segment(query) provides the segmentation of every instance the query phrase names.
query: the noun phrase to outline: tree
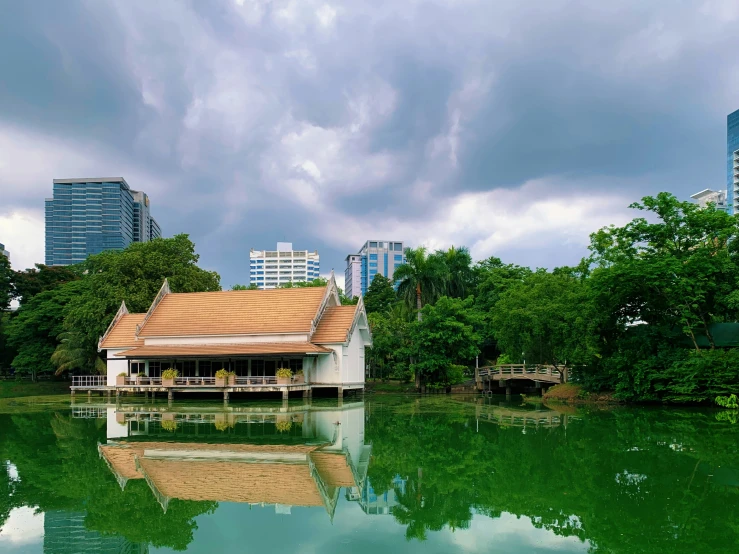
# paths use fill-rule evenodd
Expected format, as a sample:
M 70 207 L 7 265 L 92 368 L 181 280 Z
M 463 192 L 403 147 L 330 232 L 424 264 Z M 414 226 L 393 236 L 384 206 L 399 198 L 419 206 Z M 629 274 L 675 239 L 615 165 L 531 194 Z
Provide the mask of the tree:
M 68 304 L 65 314 L 64 330 L 71 332 L 65 347 L 73 351 L 80 349 L 87 351 L 91 360 L 96 353 L 98 338 L 102 336 L 123 300 L 131 312 L 143 312 L 147 311 L 166 277 L 172 292 L 203 292 L 220 290 L 219 275 L 215 272 L 207 271 L 196 266 L 199 257 L 187 235 L 182 234 L 169 239 L 160 239 L 144 243 L 133 243 L 123 251 L 107 251 L 89 257 L 80 266 L 84 273 L 80 294 Z
M 19 299 L 20 303 L 28 301 L 41 292 L 52 289 L 64 283 L 75 280 L 80 278 L 79 268 L 75 266 L 48 266 L 41 264 L 36 264 L 34 268 L 16 272 L 13 273 L 14 289 L 14 296 Z
M 409 309 L 416 308 L 418 321 L 422 318 L 422 308 L 426 304 L 435 302 L 446 290 L 447 278 L 447 269 L 439 256 L 428 255 L 425 247 L 414 248 L 406 248 L 405 253 L 406 262 L 396 267 L 394 271 L 394 278 L 398 284 L 398 295 L 405 302 Z
M 702 208 L 693 203 L 680 201 L 671 194 L 662 192 L 655 197 L 647 197 L 629 207 L 656 215 L 657 222 L 651 222 L 645 218 L 637 218 L 622 227 L 606 227 L 591 235 L 591 256 L 589 261 L 593 266 L 593 289 L 599 301 L 613 317 L 614 323 L 622 327 L 637 322 L 682 330 L 698 350 L 696 334 L 704 334 L 713 349 L 714 342 L 710 329 L 711 323 L 725 319 L 735 320 L 739 314 L 738 271 L 739 246 L 734 239 L 739 238 L 739 220 L 712 206 Z
M 236 284 L 232 286 L 231 290 L 237 291 L 242 290 L 259 290 L 258 284 L 252 283 L 247 286 L 247 285 Z
M 288 282 L 280 284 L 278 288 L 297 288 L 318 287 L 322 287 L 327 286 L 328 280 L 324 278 L 319 277 L 314 279 L 311 281 L 300 281 Z
M 369 314 L 377 312 L 386 312 L 395 301 L 397 296 L 392 284 L 391 280 L 378 273 L 374 277 L 364 296 L 365 311 Z
M 423 309 L 423 318 L 410 326 L 410 352 L 412 357 L 411 370 L 424 382 L 433 387 L 445 387 L 463 381 L 463 366 L 472 362 L 479 351 L 478 345 L 480 338 L 475 329 L 477 322 L 475 313 L 472 309 L 473 298 L 462 300 L 443 296 L 433 305 L 427 304 Z
M 20 307 L 14 317 L 10 319 L 6 329 L 6 337 L 8 345 L 18 352 L 11 363 L 18 374 L 30 374 L 34 380 L 39 373 L 53 373 L 55 368 L 50 359 L 58 344 L 58 337 L 64 330 L 65 311 L 68 305 L 80 295 L 84 289 L 83 281 L 71 281 L 55 288 L 38 293 Z
M 474 284 L 474 273 L 472 267 L 472 260 L 468 249 L 464 246 L 457 248 L 453 246 L 445 251 L 440 250 L 435 253 L 441 260 L 447 268 L 447 276 L 445 294 L 448 296 L 458 298 L 466 298 L 472 291 Z
M 407 320 L 396 310 L 388 309 L 383 312 L 373 312 L 368 314 L 368 320 L 372 334 L 373 342 L 372 348 L 368 350 L 367 358 L 373 376 L 385 379 L 392 377 L 407 381 L 411 376 L 408 363 L 408 333 L 409 325 Z
M 590 301 L 587 285 L 564 272 L 549 273 L 540 269 L 504 292 L 493 308 L 491 314 L 492 331 L 502 352 L 514 359 L 524 359 L 534 363 L 558 365 L 589 362 L 597 352 L 597 316 Z
M 13 274 L 8 258 L 1 254 L 0 255 L 0 311 L 7 310 L 9 307 L 11 299 L 14 295 Z

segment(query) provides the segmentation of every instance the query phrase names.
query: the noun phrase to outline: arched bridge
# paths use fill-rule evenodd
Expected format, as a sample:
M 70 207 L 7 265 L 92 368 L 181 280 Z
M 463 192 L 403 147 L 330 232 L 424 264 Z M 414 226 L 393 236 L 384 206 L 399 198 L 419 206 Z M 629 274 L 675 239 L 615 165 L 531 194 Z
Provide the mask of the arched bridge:
M 494 366 L 484 366 L 476 369 L 476 382 L 478 390 L 490 390 L 493 381 L 498 381 L 499 387 L 507 387 L 507 395 L 510 391 L 510 381 L 532 381 L 539 388 L 548 384 L 552 385 L 567 382 L 568 372 L 567 367 L 558 368 L 552 365 L 533 364 L 501 364 Z

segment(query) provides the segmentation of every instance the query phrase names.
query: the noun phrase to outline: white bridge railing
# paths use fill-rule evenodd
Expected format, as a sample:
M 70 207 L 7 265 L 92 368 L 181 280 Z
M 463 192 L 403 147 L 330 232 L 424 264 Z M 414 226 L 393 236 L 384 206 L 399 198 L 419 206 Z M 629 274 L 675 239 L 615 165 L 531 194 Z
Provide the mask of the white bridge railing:
M 107 385 L 107 377 L 103 375 L 83 375 L 81 376 L 72 376 L 72 387 L 103 387 Z

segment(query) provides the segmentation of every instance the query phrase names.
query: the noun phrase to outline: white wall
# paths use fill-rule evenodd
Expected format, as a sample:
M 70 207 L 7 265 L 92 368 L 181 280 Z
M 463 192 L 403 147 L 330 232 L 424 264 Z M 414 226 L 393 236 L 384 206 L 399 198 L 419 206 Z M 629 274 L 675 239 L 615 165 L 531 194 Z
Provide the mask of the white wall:
M 125 348 L 121 349 L 107 349 L 107 386 L 116 386 L 116 378 L 119 373 L 128 373 L 128 363 L 126 359 L 116 358 L 114 354 L 130 350 L 130 348 Z
M 107 411 L 106 425 L 107 429 L 107 438 L 110 439 L 123 438 L 128 437 L 128 427 L 127 423 L 118 423 L 116 416 L 116 408 L 112 407 L 108 407 L 106 411 Z
M 337 356 L 338 364 L 334 362 L 335 358 L 332 354 L 320 354 L 316 359 L 315 369 L 312 370 L 312 374 L 310 378 L 310 383 L 341 384 L 341 374 L 340 370 L 341 362 L 341 355 L 342 345 L 322 345 L 333 350 Z
M 351 336 L 349 344 L 344 350 L 342 369 L 342 381 L 345 383 L 365 383 L 364 356 L 364 342 L 358 326 L 356 326 Z

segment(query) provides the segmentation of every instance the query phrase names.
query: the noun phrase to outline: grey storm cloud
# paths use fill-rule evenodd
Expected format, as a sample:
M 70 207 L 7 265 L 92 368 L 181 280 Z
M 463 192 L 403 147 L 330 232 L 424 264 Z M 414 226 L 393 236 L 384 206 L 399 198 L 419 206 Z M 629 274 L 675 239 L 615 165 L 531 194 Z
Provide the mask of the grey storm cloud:
M 585 251 L 588 233 L 605 224 L 626 221 L 628 202 L 665 189 L 684 197 L 702 188 L 724 186 L 725 115 L 739 106 L 737 2 L 717 0 L 686 2 L 511 1 L 442 0 L 430 2 L 226 0 L 218 2 L 130 1 L 6 2 L 0 24 L 0 239 L 26 263 L 41 261 L 43 233 L 18 230 L 43 224 L 43 197 L 50 195 L 52 178 L 88 175 L 123 175 L 133 187 L 146 190 L 166 235 L 187 231 L 196 243 L 204 265 L 222 273 L 224 286 L 248 280 L 248 249 L 271 247 L 279 239 L 322 252 L 322 269 L 343 272 L 343 258 L 369 238 L 385 238 L 438 247 L 465 242 L 477 257 L 494 255 L 522 264 L 546 266 L 575 262 Z

